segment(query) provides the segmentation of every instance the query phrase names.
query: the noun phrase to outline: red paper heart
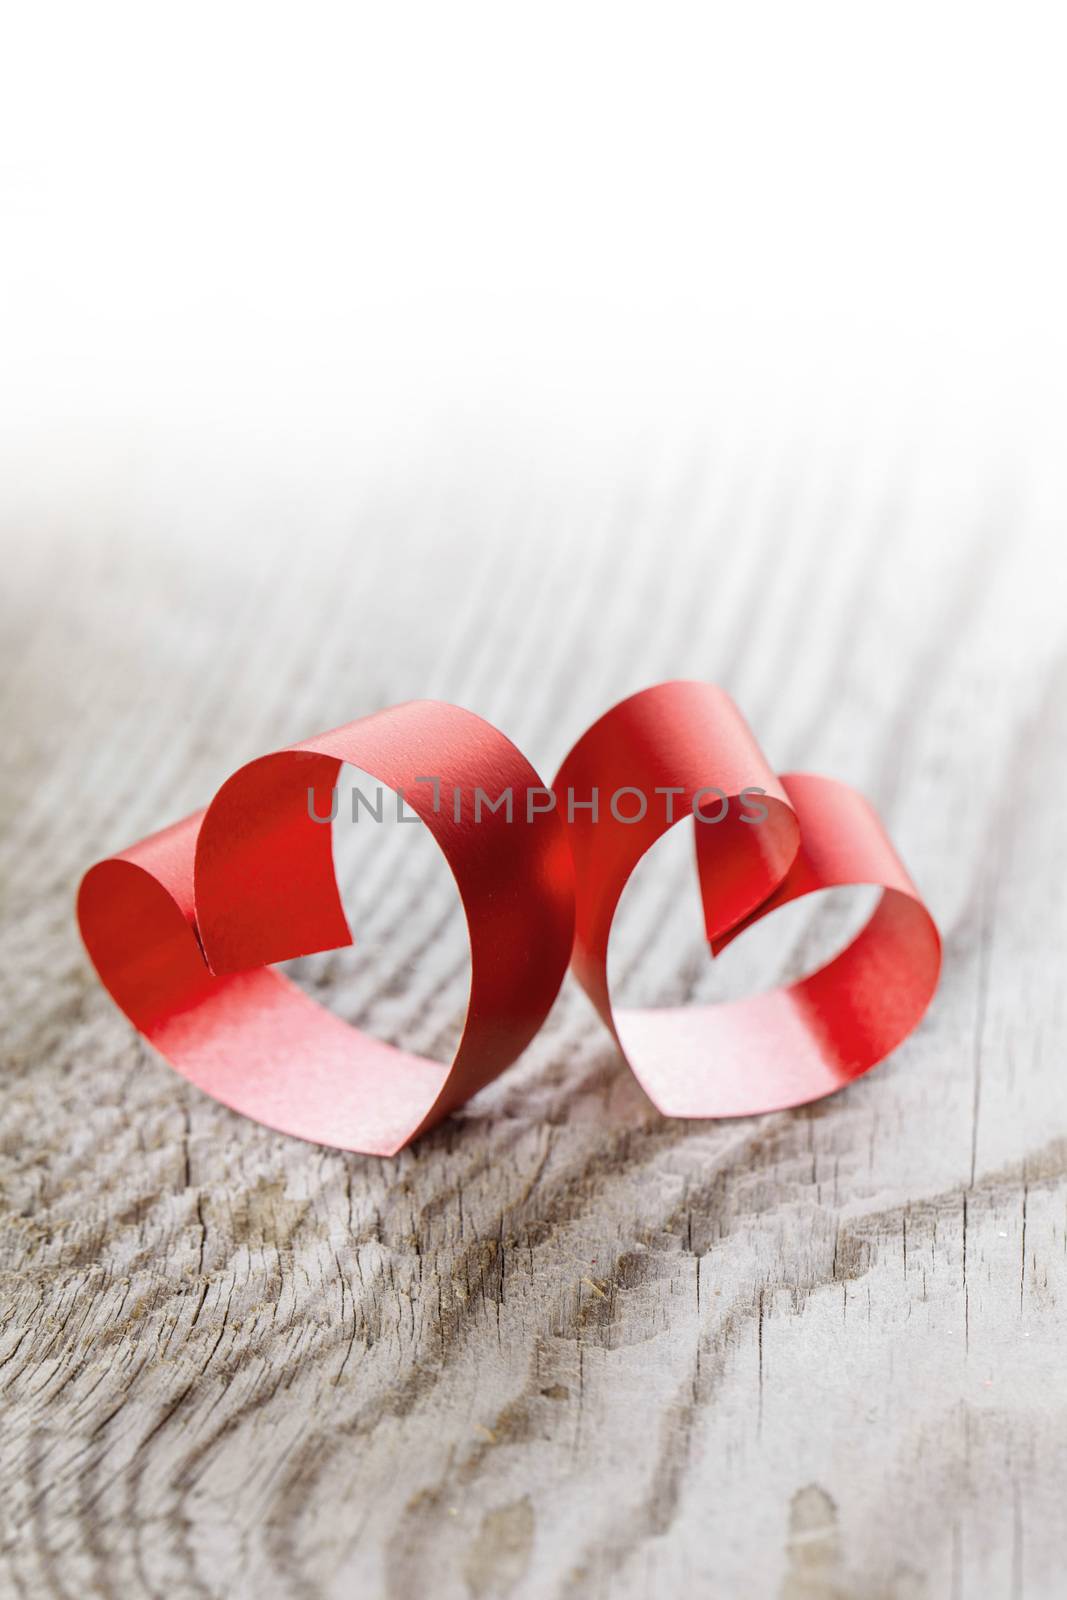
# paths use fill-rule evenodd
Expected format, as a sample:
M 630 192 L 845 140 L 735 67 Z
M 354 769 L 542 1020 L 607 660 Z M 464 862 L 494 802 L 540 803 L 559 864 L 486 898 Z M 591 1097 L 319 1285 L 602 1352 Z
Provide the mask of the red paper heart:
M 141 1032 L 184 1075 L 223 1103 L 272 1127 L 323 1143 L 374 1154 L 391 1155 L 498 1075 L 528 1044 L 552 1005 L 569 960 L 573 927 L 571 872 L 564 831 L 555 813 L 526 810 L 527 790 L 543 792 L 539 777 L 515 746 L 480 717 L 443 703 L 412 701 L 247 764 L 223 785 L 207 810 L 90 869 L 80 890 L 78 912 L 83 937 L 104 984 Z M 308 820 L 308 789 L 329 790 L 346 761 L 399 792 L 430 829 L 453 871 L 464 907 L 471 947 L 471 991 L 463 1034 L 451 1066 L 443 1066 L 370 1038 L 324 1009 L 266 964 L 352 942 L 333 870 L 331 830 Z M 457 787 L 470 805 L 477 788 L 493 798 L 509 787 L 514 795 L 514 821 L 486 810 L 477 825 L 455 820 L 449 797 Z M 418 781 L 429 774 L 441 780 L 436 811 L 431 786 Z
M 637 824 L 620 821 L 609 808 L 594 822 L 590 813 L 574 809 L 568 822 L 576 880 L 575 971 L 643 1087 L 661 1112 L 686 1118 L 746 1115 L 808 1103 L 838 1089 L 883 1059 L 917 1025 L 937 986 L 942 951 L 935 926 L 869 802 L 842 783 L 810 775 L 773 776 L 737 707 L 720 689 L 702 683 L 672 682 L 639 693 L 617 705 L 587 731 L 567 756 L 554 784 L 558 792 L 632 788 L 647 795 L 675 790 L 674 819 L 692 818 L 708 942 L 714 955 L 759 917 L 800 896 L 839 885 L 879 885 L 884 892 L 869 922 L 847 949 L 819 971 L 786 988 L 723 1005 L 615 1011 L 609 991 L 606 961 L 611 924 L 622 890 L 641 857 L 672 824 L 659 806 Z M 694 796 L 709 786 L 722 791 L 736 807 L 720 824 L 694 817 Z M 737 803 L 746 787 L 765 789 L 766 821 L 747 824 Z

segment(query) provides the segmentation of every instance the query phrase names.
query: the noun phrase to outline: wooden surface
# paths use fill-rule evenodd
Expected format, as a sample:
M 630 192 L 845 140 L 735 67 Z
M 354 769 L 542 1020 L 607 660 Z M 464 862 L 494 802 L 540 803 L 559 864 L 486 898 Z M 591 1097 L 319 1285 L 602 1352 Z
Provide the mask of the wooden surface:
M 233 509 L 93 505 L 30 527 L 8 512 L 3 602 L 5 1026 L 0 1325 L 2 1592 L 13 1596 L 244 1597 L 775 1597 L 779 1600 L 1049 1600 L 1065 1592 L 1067 1128 L 1063 795 L 1067 778 L 1067 661 L 1055 504 L 981 460 L 933 472 L 928 463 L 709 451 L 607 484 L 553 481 L 476 493 L 477 470 L 378 484 L 311 509 L 297 497 Z M 632 688 L 680 674 L 720 681 L 736 696 L 778 768 L 810 768 L 855 782 L 876 800 L 946 936 L 945 977 L 928 1020 L 891 1060 L 835 1099 L 792 1113 L 714 1125 L 663 1121 L 645 1101 L 570 979 L 543 1035 L 504 1079 L 394 1163 L 320 1150 L 243 1121 L 191 1088 L 143 1046 L 97 984 L 76 938 L 71 907 L 78 876 L 91 861 L 200 805 L 241 760 L 400 699 L 429 693 L 460 701 L 502 725 L 547 777 L 589 719 Z M 302 966 L 299 979 L 345 1016 L 421 1050 L 447 1050 L 465 999 L 462 928 L 437 862 L 411 829 L 338 838 L 358 947 Z M 688 862 L 676 853 L 645 871 L 628 899 L 619 955 L 631 993 L 668 999 L 715 992 L 689 916 Z M 796 917 L 725 974 L 737 988 L 806 966 L 848 912 Z

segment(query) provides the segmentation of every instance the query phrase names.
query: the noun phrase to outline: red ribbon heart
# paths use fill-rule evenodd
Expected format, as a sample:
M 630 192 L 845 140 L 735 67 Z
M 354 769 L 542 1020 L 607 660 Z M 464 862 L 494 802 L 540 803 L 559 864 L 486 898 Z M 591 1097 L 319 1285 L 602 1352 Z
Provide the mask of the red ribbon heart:
M 790 774 L 776 779 L 735 705 L 722 690 L 702 683 L 670 682 L 642 692 L 614 707 L 587 731 L 569 753 L 555 781 L 556 793 L 632 789 L 645 796 L 673 791 L 675 817 L 692 817 L 706 932 L 713 955 L 765 914 L 803 895 L 840 885 L 875 885 L 884 890 L 873 915 L 854 941 L 828 965 L 794 985 L 728 1004 L 651 1010 L 614 1010 L 608 986 L 607 955 L 611 924 L 622 890 L 641 857 L 668 828 L 667 807 L 650 805 L 641 821 L 621 821 L 610 808 L 593 821 L 590 811 L 574 808 L 568 824 L 576 884 L 575 972 L 651 1100 L 668 1116 L 716 1117 L 756 1113 L 803 1104 L 833 1092 L 883 1059 L 917 1026 L 937 986 L 941 957 L 939 934 L 871 805 L 846 785 L 814 775 Z M 716 824 L 699 820 L 701 789 L 727 795 L 731 808 Z M 756 787 L 764 790 L 765 821 L 747 822 L 741 794 Z
M 78 894 L 81 933 L 103 983 L 142 1034 L 187 1078 L 225 1104 L 271 1127 L 328 1145 L 375 1154 L 393 1154 L 492 1080 L 522 1052 L 547 1017 L 572 954 L 577 974 L 653 1101 L 668 1114 L 719 1117 L 799 1104 L 830 1092 L 874 1065 L 916 1025 L 936 987 L 941 952 L 936 929 L 869 805 L 845 786 L 816 777 L 774 778 L 736 708 L 721 689 L 673 682 L 632 697 L 600 719 L 570 751 L 551 794 L 516 747 L 482 718 L 441 702 L 410 702 L 251 762 L 226 781 L 207 809 L 90 868 Z M 454 874 L 465 912 L 471 949 L 470 997 L 460 1045 L 448 1067 L 372 1039 L 319 1006 L 267 964 L 351 943 L 333 869 L 331 831 L 309 821 L 307 796 L 332 787 L 346 762 L 398 792 L 429 828 Z M 619 896 L 637 861 L 672 822 L 650 796 L 670 789 L 674 815 L 695 815 L 698 872 L 713 954 L 753 920 L 797 896 L 840 883 L 879 883 L 884 895 L 866 930 L 826 968 L 790 988 L 718 1008 L 614 1012 L 606 972 L 608 936 Z M 756 827 L 739 811 L 710 827 L 701 793 L 714 787 L 731 801 L 758 787 L 767 814 Z M 636 822 L 607 798 L 630 788 L 648 812 Z M 511 810 L 473 807 L 477 790 L 490 801 L 510 792 Z M 595 787 L 606 799 L 597 820 L 580 802 Z
M 502 1072 L 525 1048 L 550 1010 L 569 962 L 573 930 L 572 875 L 564 829 L 555 813 L 537 809 L 527 821 L 526 791 L 544 792 L 536 772 L 504 735 L 472 713 L 437 702 L 410 702 L 246 764 L 224 784 L 206 810 L 90 869 L 80 889 L 78 912 L 83 938 L 104 984 L 140 1031 L 178 1071 L 226 1105 L 281 1131 L 340 1148 L 391 1155 Z M 308 789 L 329 790 L 346 761 L 399 792 L 430 829 L 454 873 L 466 915 L 471 951 L 470 997 L 462 1036 L 451 1067 L 411 1054 L 358 1032 L 265 964 L 351 943 L 333 869 L 331 830 L 308 819 Z M 510 825 L 504 813 L 484 812 L 479 823 L 459 822 L 420 777 L 439 777 L 441 794 L 513 791 L 522 810 Z

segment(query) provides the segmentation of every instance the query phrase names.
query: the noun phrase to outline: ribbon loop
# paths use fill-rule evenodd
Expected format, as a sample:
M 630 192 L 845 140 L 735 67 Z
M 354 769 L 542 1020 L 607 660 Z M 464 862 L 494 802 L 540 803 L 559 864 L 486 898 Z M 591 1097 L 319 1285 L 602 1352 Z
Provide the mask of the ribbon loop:
M 470 712 L 436 702 L 411 702 L 247 764 L 224 784 L 207 810 L 89 871 L 78 899 L 84 941 L 107 988 L 138 1028 L 178 1071 L 223 1103 L 267 1125 L 314 1141 L 373 1154 L 393 1154 L 503 1071 L 525 1048 L 550 1010 L 570 957 L 573 922 L 572 878 L 564 831 L 556 814 L 526 807 L 527 790 L 543 791 L 537 773 L 504 735 Z M 333 869 L 331 832 L 308 816 L 307 788 L 330 787 L 346 761 L 399 791 L 430 828 L 457 881 L 472 949 L 470 998 L 460 1044 L 450 1068 L 361 1034 L 311 1000 L 267 963 L 352 942 Z M 439 780 L 438 795 L 513 792 L 512 814 L 488 812 L 475 825 L 434 799 L 434 789 L 417 781 L 428 774 Z
M 871 806 L 851 788 L 831 780 L 799 774 L 775 779 L 732 701 L 720 689 L 677 681 L 642 692 L 616 706 L 588 730 L 566 758 L 556 780 L 557 790 L 584 781 L 594 772 L 659 789 L 673 788 L 690 806 L 708 941 L 714 956 L 746 927 L 787 901 L 835 885 L 874 884 L 885 891 L 868 924 L 846 950 L 818 972 L 788 987 L 719 1006 L 625 1009 L 613 1007 L 606 970 L 611 924 L 623 888 L 640 858 L 671 824 L 662 813 L 640 830 L 610 820 L 595 827 L 579 816 L 568 822 L 576 879 L 575 971 L 644 1089 L 662 1113 L 688 1118 L 754 1114 L 803 1104 L 831 1093 L 875 1065 L 917 1025 L 936 988 L 941 958 L 938 932 Z M 702 814 L 701 789 L 725 794 L 730 804 L 716 822 Z

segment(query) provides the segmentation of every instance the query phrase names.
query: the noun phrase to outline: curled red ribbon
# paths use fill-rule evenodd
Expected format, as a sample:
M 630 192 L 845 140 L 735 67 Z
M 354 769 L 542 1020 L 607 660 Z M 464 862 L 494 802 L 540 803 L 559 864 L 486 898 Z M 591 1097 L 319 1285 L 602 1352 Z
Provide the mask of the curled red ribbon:
M 811 776 L 773 777 L 739 712 L 722 691 L 703 684 L 669 683 L 636 695 L 601 717 L 568 754 L 552 792 L 506 737 L 475 714 L 438 702 L 406 703 L 249 763 L 227 780 L 206 809 L 89 869 L 78 895 L 81 936 L 105 986 L 138 1029 L 175 1068 L 215 1099 L 271 1127 L 324 1144 L 373 1154 L 392 1155 L 496 1077 L 523 1051 L 549 1012 L 569 961 L 653 1101 L 668 1114 L 707 1117 L 757 1112 L 818 1099 L 873 1066 L 916 1025 L 934 991 L 941 962 L 938 933 L 870 806 L 846 786 Z M 315 1003 L 268 964 L 352 942 L 334 875 L 330 830 L 309 822 L 307 794 L 332 787 L 346 762 L 398 792 L 429 828 L 455 876 L 466 917 L 471 953 L 470 997 L 460 1044 L 449 1067 L 367 1037 Z M 800 895 L 841 883 L 878 883 L 885 893 L 865 930 L 827 968 L 787 989 L 721 1007 L 652 1011 L 613 1011 L 606 971 L 608 936 L 621 891 L 642 854 L 686 810 L 695 818 L 698 875 L 713 954 L 756 918 Z M 707 827 L 703 795 L 715 791 L 733 800 L 757 788 L 766 814 L 754 827 L 740 810 Z M 595 790 L 613 799 L 597 816 L 569 799 Z M 635 821 L 615 802 L 629 788 L 647 810 Z M 510 808 L 470 807 L 478 790 L 489 799 L 510 793 Z M 652 792 L 677 798 L 677 807 L 647 805 Z M 441 799 L 456 792 L 468 802 L 454 807 Z
M 82 935 L 101 979 L 137 1028 L 177 1070 L 216 1099 L 266 1125 L 320 1143 L 371 1154 L 392 1155 L 502 1072 L 524 1050 L 551 1008 L 570 959 L 573 929 L 572 875 L 564 829 L 556 813 L 522 804 L 529 790 L 546 794 L 534 769 L 504 735 L 476 715 L 444 703 L 411 701 L 245 765 L 222 786 L 208 808 L 92 868 L 83 880 L 77 906 Z M 450 1067 L 400 1050 L 350 1027 L 265 964 L 352 943 L 334 874 L 331 830 L 308 820 L 308 790 L 330 789 L 346 761 L 397 791 L 431 831 L 453 872 L 464 907 L 471 950 L 470 998 L 460 1043 Z M 513 790 L 518 804 L 511 824 L 502 810 L 459 821 L 422 778 L 438 777 L 443 793 Z
M 877 885 L 884 891 L 870 920 L 849 946 L 819 971 L 791 986 L 723 1005 L 615 1011 L 608 988 L 607 953 L 611 924 L 622 890 L 641 857 L 668 828 L 667 806 L 649 806 L 641 820 L 621 821 L 613 808 L 598 814 L 572 807 L 568 822 L 576 885 L 575 972 L 651 1100 L 668 1116 L 717 1117 L 757 1113 L 804 1104 L 831 1093 L 878 1063 L 916 1027 L 936 989 L 942 957 L 938 932 L 872 807 L 857 792 L 834 780 L 800 773 L 774 777 L 736 706 L 722 690 L 702 683 L 670 682 L 633 695 L 600 718 L 569 752 L 556 779 L 556 792 L 581 793 L 597 782 L 602 793 L 675 794 L 674 815 L 692 817 L 707 938 L 713 955 L 754 922 L 781 905 L 817 890 L 844 885 Z M 715 826 L 701 820 L 701 790 L 739 802 L 745 790 L 762 789 L 767 816 L 758 826 L 746 821 L 745 807 L 734 804 Z

